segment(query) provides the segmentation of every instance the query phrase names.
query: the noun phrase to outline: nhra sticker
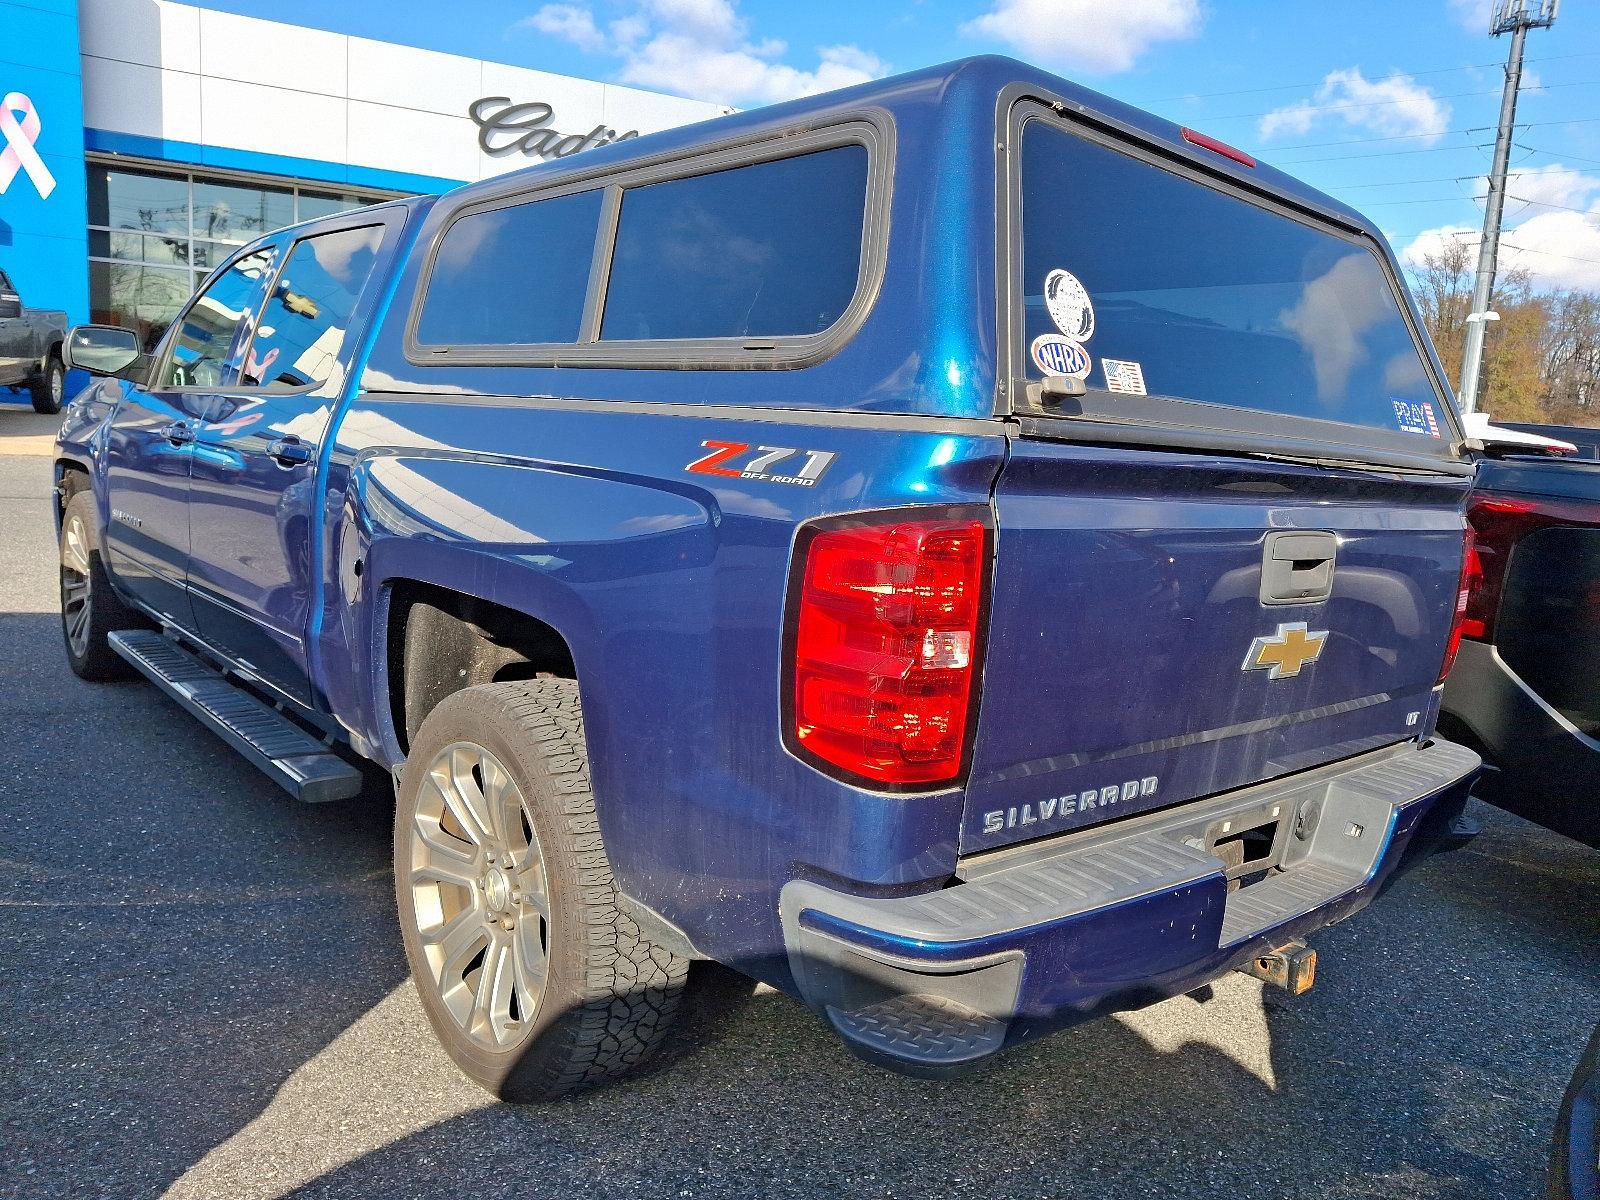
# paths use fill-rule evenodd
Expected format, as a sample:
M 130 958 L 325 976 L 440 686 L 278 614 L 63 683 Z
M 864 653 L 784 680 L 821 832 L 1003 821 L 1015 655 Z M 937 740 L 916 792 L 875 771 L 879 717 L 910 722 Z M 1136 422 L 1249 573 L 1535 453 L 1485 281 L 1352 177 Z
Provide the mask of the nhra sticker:
M 1107 390 L 1117 393 L 1137 395 L 1147 395 L 1141 364 L 1137 362 L 1111 359 L 1102 359 L 1102 366 L 1106 379 Z
M 1402 432 L 1430 437 L 1438 439 L 1442 437 L 1432 402 L 1427 401 L 1417 402 L 1398 399 L 1392 399 L 1398 427 Z
M 811 487 L 815 485 L 837 456 L 835 452 L 766 446 L 711 440 L 705 440 L 700 445 L 713 452 L 688 464 L 685 469 L 694 473 Z M 804 455 L 804 459 L 784 472 L 770 471 L 772 467 L 780 463 L 791 464 L 797 455 Z M 736 460 L 751 455 L 741 465 Z
M 1078 342 L 1087 341 L 1093 334 L 1095 326 L 1095 315 L 1089 295 L 1079 280 L 1068 271 L 1057 269 L 1049 272 L 1044 283 L 1044 301 L 1052 320 L 1061 333 Z
M 1092 361 L 1088 353 L 1079 343 L 1058 334 L 1043 334 L 1033 340 L 1031 347 L 1032 359 L 1042 373 L 1049 376 L 1064 376 L 1086 378 L 1092 368 Z

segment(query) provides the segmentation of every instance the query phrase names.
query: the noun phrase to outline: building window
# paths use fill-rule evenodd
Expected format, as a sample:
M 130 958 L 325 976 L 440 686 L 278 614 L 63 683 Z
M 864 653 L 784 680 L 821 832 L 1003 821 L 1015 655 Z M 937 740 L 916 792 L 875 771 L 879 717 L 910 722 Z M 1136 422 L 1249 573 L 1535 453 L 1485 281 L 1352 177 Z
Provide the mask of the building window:
M 91 320 L 136 329 L 148 348 L 153 348 L 175 316 L 210 271 L 243 244 L 278 228 L 392 198 L 395 194 L 301 186 L 291 181 L 267 182 L 188 171 L 126 167 L 91 161 L 88 167 L 88 193 Z

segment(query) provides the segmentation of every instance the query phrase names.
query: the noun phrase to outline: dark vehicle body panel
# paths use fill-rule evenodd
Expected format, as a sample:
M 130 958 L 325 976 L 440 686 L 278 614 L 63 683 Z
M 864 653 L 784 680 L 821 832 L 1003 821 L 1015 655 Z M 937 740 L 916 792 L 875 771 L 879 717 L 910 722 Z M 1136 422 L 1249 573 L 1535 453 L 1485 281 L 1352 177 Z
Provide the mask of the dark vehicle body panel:
M 1591 458 L 1518 455 L 1480 463 L 1473 499 L 1556 506 L 1570 524 L 1525 533 L 1513 547 L 1490 640 L 1464 639 L 1456 667 L 1445 689 L 1441 725 L 1449 735 L 1479 750 L 1488 766 L 1477 787 L 1479 797 L 1562 834 L 1600 848 L 1600 465 Z M 1585 431 L 1529 424 L 1524 430 L 1560 438 Z
M 67 315 L 64 311 L 28 308 L 24 298 L 4 273 L 0 271 L 0 386 L 21 386 L 33 382 L 47 367 L 52 356 L 59 357 L 67 326 Z
M 1117 445 L 1020 438 L 1008 407 L 997 230 L 1003 196 L 995 123 L 1014 93 L 1047 96 L 1187 163 L 1382 241 L 1359 215 L 1266 166 L 1250 171 L 1184 142 L 1179 127 L 1006 59 L 980 59 L 608 146 L 389 211 L 390 233 L 346 345 L 344 383 L 295 395 L 219 395 L 189 415 L 195 440 L 180 468 L 153 439 L 126 446 L 137 387 L 102 380 L 74 403 L 60 437 L 60 469 L 85 469 L 94 484 L 119 586 L 299 715 L 388 769 L 404 764 L 405 727 L 396 717 L 391 609 L 407 587 L 428 586 L 490 602 L 556 629 L 569 648 L 581 690 L 598 818 L 621 892 L 703 954 L 795 991 L 779 896 L 787 883 L 806 879 L 866 897 L 932 891 L 951 885 L 969 855 L 1025 836 L 984 837 L 981 812 L 1069 785 L 1077 766 L 1038 768 L 1058 755 L 1164 778 L 1153 804 L 1172 805 L 1388 746 L 1427 746 L 1459 557 L 1467 481 L 1458 474 L 1148 448 L 1131 432 Z M 437 357 L 407 343 L 412 311 L 432 244 L 462 207 L 524 191 L 605 185 L 609 174 L 696 153 L 728 153 L 846 121 L 887 129 L 892 179 L 867 308 L 819 359 L 753 369 L 679 361 L 614 365 Z M 894 796 L 829 777 L 783 748 L 781 670 L 786 590 L 797 527 L 820 517 L 937 505 L 986 505 L 995 514 L 998 571 L 969 785 Z M 1254 598 L 1268 529 L 1332 530 L 1344 540 L 1334 593 L 1324 604 L 1263 611 Z M 138 487 L 205 508 L 205 539 L 138 542 L 115 517 L 118 463 L 137 454 L 154 464 Z M 832 467 L 810 488 L 688 473 L 711 441 L 829 452 Z M 1336 632 L 1321 672 L 1271 685 L 1238 669 L 1247 646 L 1281 621 L 1306 619 Z M 1408 797 L 1368 886 L 1296 917 L 1286 939 L 1348 914 L 1403 862 L 1414 825 L 1459 797 L 1447 789 Z M 1114 958 L 1127 930 L 1113 909 L 1048 951 L 1063 979 L 1080 956 Z M 1238 956 L 1192 942 L 1171 950 L 1153 992 L 1196 986 Z M 303 431 L 315 455 L 294 471 L 263 460 L 259 440 Z M 1133 994 L 1140 980 L 1106 978 L 1102 996 L 1073 995 L 1074 1011 Z M 161 603 L 141 592 L 143 578 L 178 591 Z

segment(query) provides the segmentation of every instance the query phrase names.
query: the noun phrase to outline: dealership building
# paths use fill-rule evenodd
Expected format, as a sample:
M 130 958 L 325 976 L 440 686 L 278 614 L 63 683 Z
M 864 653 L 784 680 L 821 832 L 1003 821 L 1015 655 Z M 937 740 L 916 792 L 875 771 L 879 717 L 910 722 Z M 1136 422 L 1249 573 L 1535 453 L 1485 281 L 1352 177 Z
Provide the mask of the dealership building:
M 155 0 L 0 0 L 0 263 L 30 307 L 65 309 L 71 323 L 90 319 L 160 332 L 207 273 L 238 245 L 279 226 L 399 195 L 434 192 L 586 148 L 727 113 L 724 107 L 626 87 Z

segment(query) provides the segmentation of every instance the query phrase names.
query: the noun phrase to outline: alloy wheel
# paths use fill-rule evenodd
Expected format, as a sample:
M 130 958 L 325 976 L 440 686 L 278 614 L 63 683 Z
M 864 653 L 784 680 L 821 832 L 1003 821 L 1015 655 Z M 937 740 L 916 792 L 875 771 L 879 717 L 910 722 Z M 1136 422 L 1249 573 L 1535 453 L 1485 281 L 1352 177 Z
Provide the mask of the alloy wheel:
M 524 796 L 509 772 L 489 750 L 470 742 L 453 742 L 427 765 L 409 835 L 410 891 L 418 936 L 432 984 L 456 1025 L 473 1041 L 492 1051 L 504 1051 L 521 1041 L 531 1027 L 542 997 L 549 964 L 550 915 L 545 861 Z
M 75 515 L 68 518 L 63 526 L 61 542 L 61 603 L 66 636 L 73 654 L 81 658 L 87 653 L 90 639 L 91 609 L 91 580 L 88 535 L 81 517 Z

